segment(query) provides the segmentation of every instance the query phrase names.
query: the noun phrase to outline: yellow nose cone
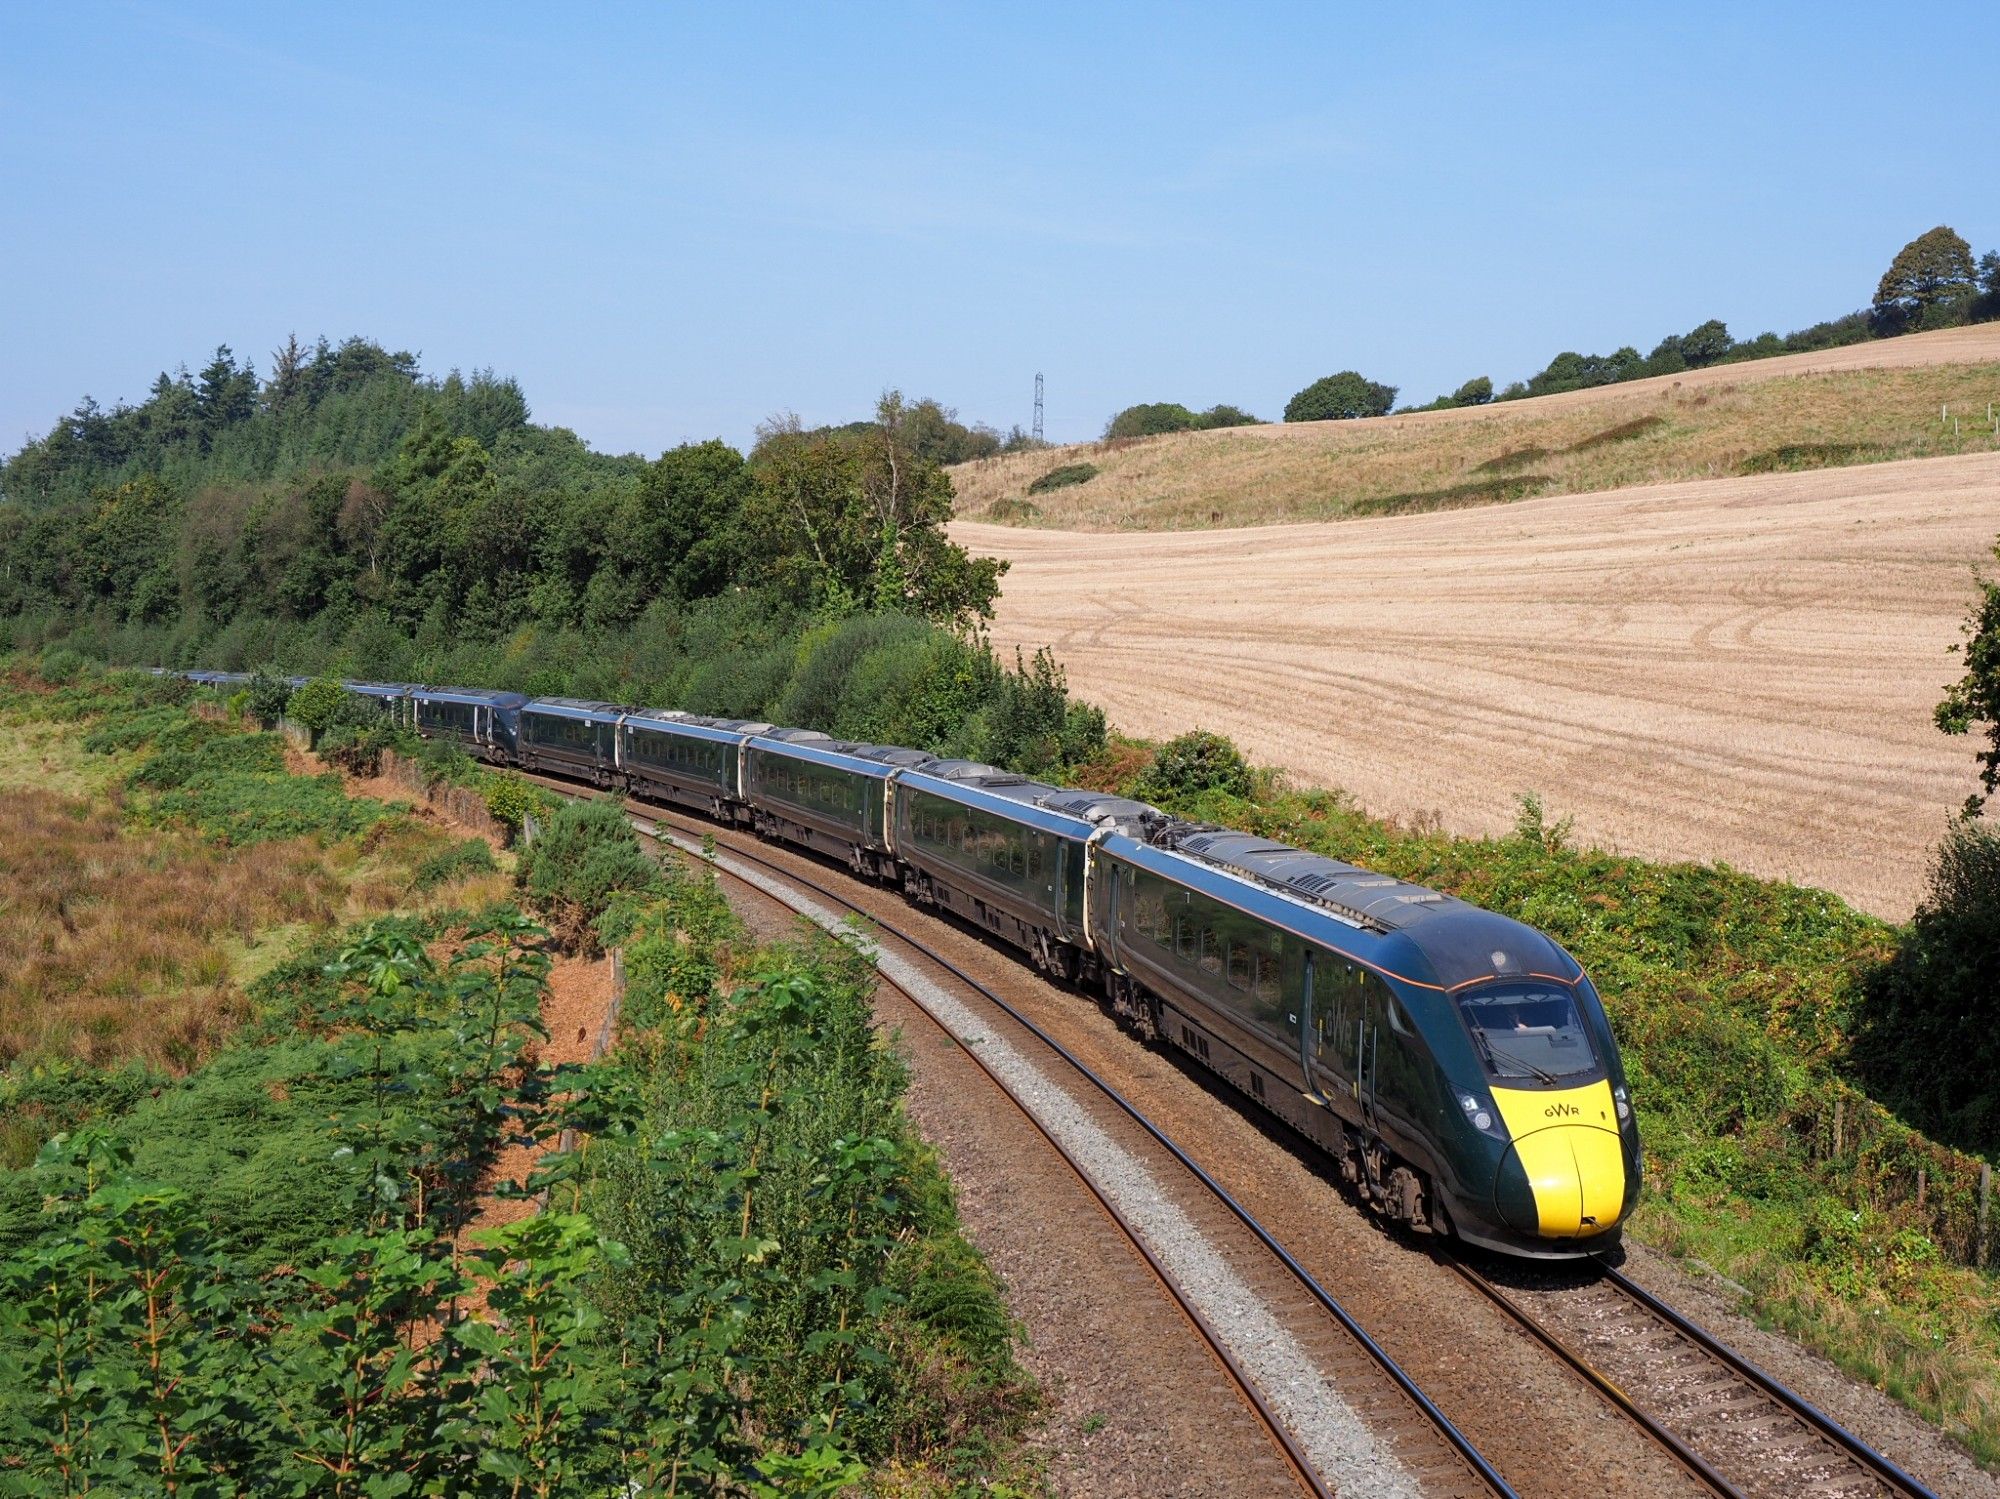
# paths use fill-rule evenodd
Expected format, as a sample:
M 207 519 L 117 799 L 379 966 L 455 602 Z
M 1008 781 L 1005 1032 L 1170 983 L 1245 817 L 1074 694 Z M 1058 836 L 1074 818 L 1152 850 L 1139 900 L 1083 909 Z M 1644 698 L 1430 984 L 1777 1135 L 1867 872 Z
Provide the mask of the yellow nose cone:
M 1524 1171 L 1533 1194 L 1541 1235 L 1578 1239 L 1605 1232 L 1619 1223 L 1625 1187 L 1623 1153 L 1608 1082 L 1600 1082 L 1575 1091 L 1540 1093 L 1495 1089 L 1494 1098 L 1513 1138 L 1512 1152 Z

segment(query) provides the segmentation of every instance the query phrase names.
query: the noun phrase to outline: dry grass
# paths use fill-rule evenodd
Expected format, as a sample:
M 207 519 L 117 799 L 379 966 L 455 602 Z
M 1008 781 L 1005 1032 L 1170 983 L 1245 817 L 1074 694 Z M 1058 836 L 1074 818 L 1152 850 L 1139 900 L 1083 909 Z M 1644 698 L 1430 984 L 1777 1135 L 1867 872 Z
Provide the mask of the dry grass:
M 335 918 L 343 887 L 310 846 L 274 843 L 238 851 L 215 850 L 179 837 L 129 832 L 112 811 L 55 795 L 0 790 L 0 1065 L 23 1057 L 64 1056 L 102 1065 L 134 1057 L 182 1071 L 202 1061 L 246 1011 L 227 940 L 246 946 L 274 926 L 325 927 Z
M 1957 666 L 1949 652 L 1972 597 L 1971 571 L 2000 531 L 2000 454 L 1535 499 L 1496 509 L 1242 530 L 1109 535 L 956 524 L 953 535 L 976 551 L 1011 558 L 993 634 L 997 646 L 1051 644 L 1075 688 L 1127 731 L 1159 738 L 1198 725 L 1232 734 L 1252 756 L 1309 784 L 1344 787 L 1369 811 L 1412 821 L 1434 811 L 1453 832 L 1500 833 L 1513 822 L 1517 794 L 1535 790 L 1589 842 L 1655 857 L 1713 860 L 1834 890 L 1870 912 L 1904 918 L 1922 889 L 1927 850 L 1973 785 L 1971 747 L 1934 730 L 1930 710 Z
M 1480 408 L 1355 421 L 1224 429 L 996 457 L 952 469 L 961 517 L 1086 530 L 1191 529 L 1430 510 L 1759 471 L 1842 465 L 2000 450 L 2000 437 L 1985 418 L 1988 402 L 2000 402 L 2000 322 Z M 1050 469 L 1085 459 L 1102 470 L 1092 481 L 1027 498 L 1028 485 Z M 1938 420 L 1943 405 L 1958 417 L 1957 431 Z

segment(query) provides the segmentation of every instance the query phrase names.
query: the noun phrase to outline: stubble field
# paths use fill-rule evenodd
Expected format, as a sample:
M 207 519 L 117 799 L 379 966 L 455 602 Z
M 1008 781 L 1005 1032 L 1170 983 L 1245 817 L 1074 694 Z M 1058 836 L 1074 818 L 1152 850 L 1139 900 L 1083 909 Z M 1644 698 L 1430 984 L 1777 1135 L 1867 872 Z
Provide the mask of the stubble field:
M 1553 816 L 1573 815 L 1580 840 L 1655 857 L 1713 860 L 1834 890 L 1867 911 L 1905 918 L 1923 889 L 1927 851 L 1973 785 L 1971 745 L 1934 729 L 1930 710 L 1957 669 L 1950 653 L 1972 594 L 1971 570 L 2000 533 L 2000 453 L 1812 472 L 1658 485 L 1451 512 L 1233 530 L 1090 534 L 958 522 L 957 540 L 1011 561 L 994 631 L 996 644 L 1053 645 L 1075 688 L 1129 732 L 1161 737 L 1198 725 L 1231 734 L 1254 757 L 1306 783 L 1344 788 L 1367 810 L 1475 834 L 1504 831 L 1523 792 L 1539 792 Z

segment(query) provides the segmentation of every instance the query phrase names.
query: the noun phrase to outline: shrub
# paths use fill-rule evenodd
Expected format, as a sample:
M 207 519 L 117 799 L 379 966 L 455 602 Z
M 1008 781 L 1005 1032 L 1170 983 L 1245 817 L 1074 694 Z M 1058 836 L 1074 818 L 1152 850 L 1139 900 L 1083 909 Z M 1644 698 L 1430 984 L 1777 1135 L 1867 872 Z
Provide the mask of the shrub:
M 248 707 L 260 723 L 268 727 L 284 715 L 292 696 L 292 689 L 288 680 L 267 666 L 260 666 L 253 674 L 247 693 Z
M 1383 416 L 1393 407 L 1397 391 L 1395 387 L 1368 380 L 1357 372 L 1348 370 L 1321 378 L 1293 396 L 1285 408 L 1284 419 L 1287 423 Z
M 418 891 L 429 891 L 441 885 L 470 876 L 495 872 L 498 867 L 491 851 L 483 840 L 471 837 L 431 856 L 419 864 L 413 875 L 412 888 Z
M 1086 483 L 1100 472 L 1095 465 L 1085 462 L 1060 465 L 1042 475 L 1028 485 L 1028 494 L 1041 494 Z
M 91 663 L 78 652 L 68 649 L 56 649 L 43 653 L 38 670 L 42 679 L 51 685 L 62 686 L 73 682 L 90 671 Z
M 486 778 L 482 795 L 488 815 L 502 828 L 510 842 L 520 839 L 526 816 L 540 812 L 552 802 L 551 795 L 517 777 L 506 775 L 493 775 Z
M 1169 741 L 1138 781 L 1134 795 L 1163 805 L 1213 792 L 1247 798 L 1253 791 L 1253 779 L 1243 755 L 1227 736 L 1196 729 Z
M 292 719 L 317 735 L 333 725 L 351 696 L 338 678 L 321 677 L 308 682 L 289 696 L 289 709 Z
M 1137 404 L 1120 411 L 1108 422 L 1104 434 L 1105 438 L 1130 438 L 1193 430 L 1200 426 L 1200 417 L 1182 404 L 1171 402 Z
M 620 893 L 650 889 L 659 881 L 658 866 L 646 854 L 615 796 L 596 799 L 562 801 L 521 857 L 517 880 L 547 920 L 558 943 L 571 950 L 595 948 L 592 927 Z
M 1865 1079 L 1912 1121 L 1952 1143 L 1984 1152 L 2000 1151 L 2000 1046 L 1991 1013 L 1992 997 L 2000 992 L 2000 835 L 1974 821 L 1954 822 L 1937 850 L 1929 891 L 1897 953 L 1869 979 L 1854 1056 Z

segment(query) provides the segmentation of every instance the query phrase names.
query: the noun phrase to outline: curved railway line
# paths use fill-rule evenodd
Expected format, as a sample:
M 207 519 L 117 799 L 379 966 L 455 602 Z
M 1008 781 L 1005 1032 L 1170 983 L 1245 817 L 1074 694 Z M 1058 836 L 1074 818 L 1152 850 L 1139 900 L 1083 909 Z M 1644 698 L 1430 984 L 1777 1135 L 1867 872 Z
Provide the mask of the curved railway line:
M 1929 1488 L 1612 1266 L 1593 1260 L 1584 1279 L 1573 1269 L 1542 1272 L 1510 1265 L 1504 1289 L 1463 1255 L 1438 1248 L 1432 1257 L 1468 1284 L 1711 1492 L 1739 1499 L 1800 1495 L 1935 1497 Z M 713 838 L 719 851 L 855 916 L 981 1001 L 1009 1034 L 1023 1036 L 1087 1083 L 1095 1117 L 1112 1125 L 1118 1140 L 1195 1188 L 1201 1230 L 1229 1248 L 1226 1257 L 1377 1432 L 1383 1433 L 1427 1493 L 1514 1494 L 1514 1489 L 1388 1354 L 1251 1213 L 1178 1144 L 1060 1041 L 985 984 L 914 935 L 822 882 L 765 855 L 757 839 L 645 801 L 627 797 L 625 807 L 639 831 L 697 856 L 687 837 Z M 885 972 L 882 979 L 943 1031 L 1055 1150 L 1100 1205 L 1209 1348 L 1270 1438 L 1291 1486 L 1312 1494 L 1331 1493 L 1276 1407 L 1124 1215 L 1018 1094 L 905 984 Z M 792 904 L 719 859 L 710 867 L 768 900 Z M 531 774 L 523 778 L 571 796 L 588 793 L 561 779 Z
M 1328 1384 L 1341 1391 L 1416 1480 L 1423 1495 L 1514 1496 L 1514 1491 L 1390 1357 L 1269 1232 L 1184 1150 L 1111 1085 L 1000 995 L 914 935 L 858 906 L 837 891 L 730 841 L 729 857 L 757 865 L 783 884 L 797 886 L 856 916 L 1004 1016 L 1010 1031 L 1026 1036 L 1084 1082 L 1100 1105 L 1092 1114 L 1164 1178 L 1194 1184 L 1196 1222 L 1308 1353 Z M 973 1048 L 964 1044 L 911 986 L 884 972 L 881 979 L 909 999 L 1037 1130 L 1106 1212 L 1226 1371 L 1245 1403 L 1272 1437 L 1298 1487 L 1316 1496 L 1335 1493 L 1294 1437 L 1289 1424 L 1144 1238 L 1012 1085 Z M 626 802 L 639 830 L 661 838 L 659 809 L 639 801 Z M 719 861 L 711 865 L 725 877 L 765 894 L 761 887 Z M 687 844 L 668 838 L 685 853 Z

